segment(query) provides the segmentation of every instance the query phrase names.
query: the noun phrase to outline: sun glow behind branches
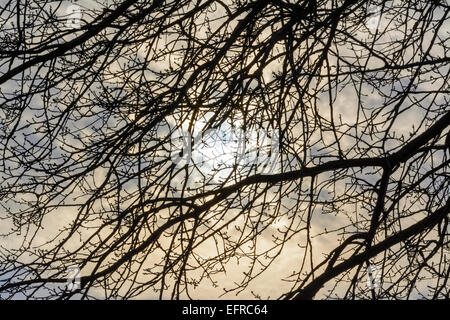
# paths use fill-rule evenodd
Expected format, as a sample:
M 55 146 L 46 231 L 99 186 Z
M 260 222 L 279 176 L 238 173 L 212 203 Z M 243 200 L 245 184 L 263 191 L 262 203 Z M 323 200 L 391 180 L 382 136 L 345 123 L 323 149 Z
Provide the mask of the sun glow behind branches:
M 279 141 L 278 132 L 274 130 L 268 130 L 261 128 L 244 130 L 241 121 L 225 122 L 216 127 L 208 128 L 208 118 L 213 115 L 207 114 L 204 118 L 197 120 L 191 134 L 186 123 L 173 129 L 171 134 L 172 152 L 172 161 L 179 167 L 186 165 L 194 165 L 205 174 L 211 176 L 215 182 L 223 182 L 233 175 L 241 177 L 249 173 L 271 174 L 280 172 Z

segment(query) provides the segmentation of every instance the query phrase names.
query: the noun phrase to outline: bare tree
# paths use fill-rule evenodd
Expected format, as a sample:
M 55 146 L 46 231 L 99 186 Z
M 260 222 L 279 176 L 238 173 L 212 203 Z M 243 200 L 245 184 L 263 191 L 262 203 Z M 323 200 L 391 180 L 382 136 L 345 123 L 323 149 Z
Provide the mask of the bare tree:
M 197 298 L 201 288 L 217 288 L 223 295 L 246 292 L 269 276 L 281 282 L 278 299 L 338 298 L 388 299 L 449 298 L 450 257 L 448 223 L 450 208 L 450 162 L 444 139 L 450 127 L 449 86 L 449 6 L 446 1 L 270 0 L 40 1 L 6 1 L 0 1 L 0 154 L 0 210 L 2 242 L 0 246 L 0 298 L 109 298 L 118 297 Z M 268 298 L 269 293 L 252 291 L 255 298 Z M 287 275 L 274 271 L 277 265 L 290 270 Z

